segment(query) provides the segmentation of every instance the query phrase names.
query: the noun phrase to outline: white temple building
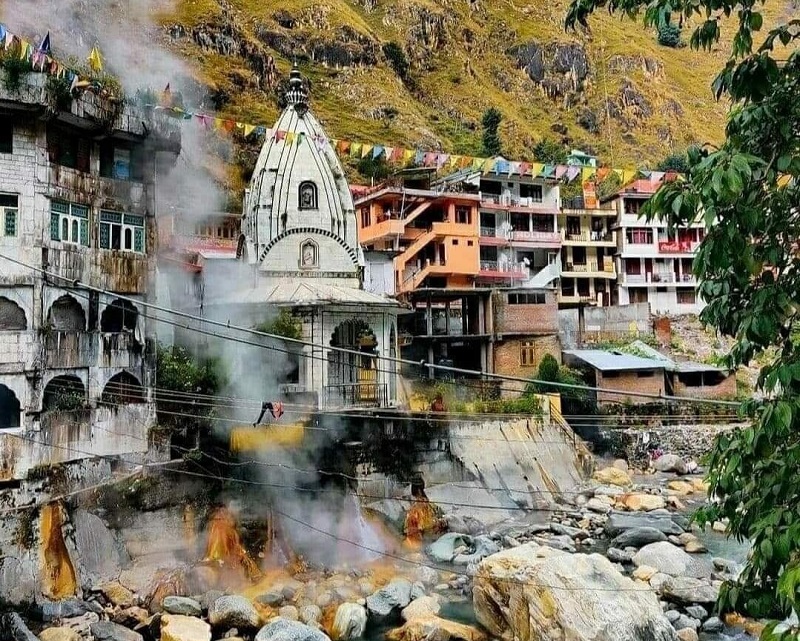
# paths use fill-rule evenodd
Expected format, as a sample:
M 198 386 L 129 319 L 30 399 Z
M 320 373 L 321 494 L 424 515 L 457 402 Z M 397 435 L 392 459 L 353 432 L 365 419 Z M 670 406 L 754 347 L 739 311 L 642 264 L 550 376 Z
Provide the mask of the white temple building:
M 225 316 L 238 324 L 263 320 L 280 308 L 289 308 L 301 320 L 303 340 L 318 346 L 303 346 L 295 383 L 296 391 L 316 394 L 320 407 L 385 406 L 397 402 L 397 367 L 378 356 L 398 356 L 397 317 L 401 306 L 392 298 L 364 290 L 364 257 L 358 242 L 354 205 L 344 170 L 320 123 L 309 110 L 308 94 L 298 69 L 293 69 L 286 97 L 287 106 L 274 126 L 275 134 L 266 138 L 245 197 L 238 258 L 254 272 L 237 292 L 219 303 Z M 327 346 L 346 348 L 364 355 L 332 350 Z

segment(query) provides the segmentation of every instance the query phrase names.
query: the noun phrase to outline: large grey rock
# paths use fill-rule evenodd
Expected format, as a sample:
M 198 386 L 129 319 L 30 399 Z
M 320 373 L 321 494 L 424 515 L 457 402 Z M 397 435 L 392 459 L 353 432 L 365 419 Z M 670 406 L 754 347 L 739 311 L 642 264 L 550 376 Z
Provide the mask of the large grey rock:
M 208 618 L 212 626 L 216 627 L 252 629 L 258 627 L 260 620 L 259 615 L 252 603 L 244 597 L 233 595 L 226 595 L 217 599 L 209 609 Z
M 366 509 L 378 514 L 399 531 L 402 531 L 404 525 L 406 513 L 411 504 L 410 502 L 392 498 L 389 498 L 367 504 Z
M 672 454 L 664 454 L 654 461 L 652 465 L 654 469 L 660 472 L 675 472 L 679 474 L 687 474 L 687 469 L 686 464 L 678 455 Z
M 451 532 L 444 535 L 426 548 L 427 554 L 436 561 L 442 563 L 452 563 L 458 565 L 467 565 L 471 563 L 476 563 L 500 550 L 498 544 L 492 539 L 485 535 L 473 537 L 469 535 Z
M 97 585 L 116 580 L 119 576 L 122 568 L 126 566 L 130 560 L 127 553 L 111 531 L 99 517 L 83 509 L 77 509 L 71 516 L 74 526 L 74 540 L 77 552 L 77 556 L 80 560 L 79 568 L 84 584 Z
M 717 616 L 711 617 L 703 623 L 702 628 L 703 631 L 709 633 L 718 633 L 723 631 L 725 627 L 723 623 Z
M 335 641 L 347 641 L 362 637 L 365 631 L 368 617 L 366 609 L 362 606 L 355 603 L 343 603 L 337 609 L 331 631 L 331 638 Z
M 168 613 L 176 615 L 191 616 L 199 617 L 202 613 L 202 605 L 197 601 L 188 597 L 174 596 L 166 596 L 162 602 L 162 609 Z
M 704 620 L 708 617 L 708 611 L 703 607 L 699 605 L 693 605 L 685 608 L 687 614 L 695 619 Z
M 321 608 L 314 604 L 308 604 L 310 605 L 305 605 L 299 608 L 298 615 L 301 622 L 305 624 L 313 624 L 318 623 L 321 619 L 323 614 Z
M 672 516 L 668 513 L 660 513 L 656 512 L 648 513 L 639 513 L 611 512 L 605 526 L 605 530 L 608 535 L 614 537 L 627 530 L 643 527 L 648 527 L 656 529 L 667 535 L 679 535 L 684 532 L 684 528 L 677 524 Z
M 672 601 L 694 604 L 712 604 L 716 602 L 719 595 L 719 588 L 709 583 L 711 582 L 689 577 L 671 577 L 662 584 L 658 590 L 659 594 Z
M 377 618 L 386 618 L 396 609 L 401 609 L 406 607 L 409 603 L 411 599 L 412 584 L 406 579 L 397 578 L 393 580 L 385 586 L 371 595 L 366 600 L 366 606 L 369 614 Z
M 693 555 L 689 555 L 682 549 L 668 542 L 663 541 L 649 544 L 640 549 L 638 553 L 633 557 L 633 562 L 637 567 L 644 565 L 655 568 L 658 572 L 677 577 L 710 578 L 712 571 L 712 566 L 709 560 Z
M 655 542 L 666 541 L 667 537 L 661 530 L 651 527 L 636 527 L 624 531 L 612 540 L 611 545 L 617 548 L 635 547 L 638 548 Z
M 330 638 L 323 632 L 317 629 L 296 621 L 291 621 L 277 616 L 260 629 L 255 638 L 255 641 L 330 641 Z
M 590 641 L 677 641 L 676 633 L 664 615 L 654 592 L 648 586 L 639 586 L 621 573 L 602 555 L 569 554 L 544 547 L 528 544 L 498 553 L 484 560 L 479 566 L 473 591 L 473 599 L 478 620 L 492 636 L 507 641 L 537 641 L 541 639 L 578 639 Z
M 608 559 L 614 563 L 631 563 L 633 556 L 633 552 L 628 551 L 617 548 L 611 547 L 606 551 L 606 555 Z
M 20 554 L 18 558 L 10 555 L 10 551 L 4 548 L 3 555 L 0 559 L 0 593 L 5 603 L 13 605 L 27 605 L 33 602 L 37 595 L 38 589 L 37 579 L 39 571 L 39 562 L 36 553 Z
M 96 641 L 143 641 L 143 637 L 138 633 L 111 622 L 105 621 L 99 621 L 91 624 L 90 629 Z
M 38 641 L 37 637 L 29 629 L 19 614 L 15 612 L 0 615 L 0 638 L 4 641 Z

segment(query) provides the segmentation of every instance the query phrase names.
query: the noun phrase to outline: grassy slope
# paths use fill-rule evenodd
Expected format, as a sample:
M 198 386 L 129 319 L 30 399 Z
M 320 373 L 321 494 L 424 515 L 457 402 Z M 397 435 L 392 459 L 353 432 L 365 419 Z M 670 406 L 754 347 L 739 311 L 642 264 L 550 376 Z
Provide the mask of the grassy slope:
M 550 133 L 553 123 L 565 124 L 575 146 L 588 145 L 618 167 L 651 163 L 672 150 L 681 150 L 693 142 L 716 142 L 722 137 L 726 105 L 714 102 L 710 89 L 711 80 L 726 58 L 732 24 L 726 25 L 724 43 L 710 54 L 658 46 L 654 34 L 637 24 L 600 13 L 592 20 L 592 34 L 565 34 L 562 26 L 568 0 L 441 0 L 378 0 L 377 8 L 368 14 L 355 0 L 329 0 L 326 4 L 309 0 L 284 0 L 277 6 L 302 20 L 293 33 L 333 33 L 338 26 L 347 25 L 381 43 L 393 40 L 405 44 L 413 5 L 448 17 L 446 45 L 427 59 L 429 69 L 413 71 L 421 91 L 411 94 L 382 59 L 377 68 L 333 70 L 307 64 L 304 70 L 313 80 L 312 107 L 333 137 L 435 148 L 464 153 L 480 153 L 480 116 L 488 106 L 497 106 L 505 116 L 501 130 L 506 156 L 529 157 L 531 144 Z M 548 98 L 503 52 L 508 46 L 533 40 L 541 43 L 578 41 L 588 49 L 592 82 L 584 97 L 586 105 L 598 115 L 601 132 L 593 135 L 576 125 L 576 111 Z M 652 105 L 653 115 L 627 129 L 613 118 L 609 126 L 604 117 L 604 96 L 615 97 L 625 79 L 630 80 Z M 202 52 L 192 44 L 183 44 L 184 54 L 194 61 L 197 76 L 208 84 L 230 88 L 232 73 L 249 74 L 243 61 Z M 240 119 L 270 124 L 278 113 L 271 97 L 252 89 L 237 92 L 226 113 Z M 238 23 L 254 41 L 253 28 L 259 22 L 276 29 L 272 16 L 277 5 L 261 0 L 230 0 Z M 162 16 L 165 22 L 180 22 L 189 27 L 221 14 L 216 0 L 180 0 L 174 14 Z M 640 68 L 626 74 L 608 72 L 607 61 L 613 55 L 642 56 L 662 64 L 664 73 L 648 78 Z M 371 118 L 369 111 L 385 104 L 396 108 L 398 115 L 391 124 Z M 784 0 L 774 1 L 764 9 L 766 26 L 785 16 Z M 684 114 L 678 116 L 664 109 L 669 99 L 679 102 Z M 476 36 L 468 51 L 462 36 L 465 27 Z M 290 62 L 272 52 L 282 73 L 288 71 Z M 319 6 L 330 7 L 320 18 Z M 691 32 L 684 27 L 683 38 Z

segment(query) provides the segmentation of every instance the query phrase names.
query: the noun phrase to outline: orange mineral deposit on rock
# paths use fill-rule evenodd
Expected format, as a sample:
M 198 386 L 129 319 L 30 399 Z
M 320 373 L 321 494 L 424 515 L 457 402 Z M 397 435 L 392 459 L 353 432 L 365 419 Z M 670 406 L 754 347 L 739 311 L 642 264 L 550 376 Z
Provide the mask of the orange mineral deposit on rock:
M 441 531 L 441 520 L 437 508 L 422 493 L 414 497 L 413 502 L 406 514 L 404 527 L 404 531 L 406 538 L 406 544 L 412 547 L 420 547 L 426 535 L 431 535 Z
M 242 582 L 246 579 L 252 581 L 257 580 L 260 576 L 260 571 L 257 564 L 249 555 L 242 544 L 234 515 L 228 508 L 223 506 L 217 509 L 212 515 L 209 525 L 204 561 L 216 561 L 221 564 L 226 572 L 228 580 Z
M 54 600 L 58 600 L 76 596 L 77 592 L 77 585 L 76 574 L 64 538 L 62 528 L 64 521 L 64 516 L 62 508 L 58 503 L 52 503 L 42 508 L 40 525 L 41 531 L 41 561 L 42 591 L 44 595 Z

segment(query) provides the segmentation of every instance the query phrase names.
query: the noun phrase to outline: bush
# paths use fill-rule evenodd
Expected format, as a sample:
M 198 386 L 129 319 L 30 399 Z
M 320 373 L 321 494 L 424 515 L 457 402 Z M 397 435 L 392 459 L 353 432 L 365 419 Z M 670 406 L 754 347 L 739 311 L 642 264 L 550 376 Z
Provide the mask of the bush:
M 558 362 L 552 354 L 546 353 L 542 359 L 539 365 L 537 378 L 542 381 L 558 382 L 559 369 L 560 367 Z
M 391 171 L 390 167 L 386 160 L 385 154 L 376 159 L 369 155 L 360 159 L 356 167 L 359 174 L 366 179 L 374 179 L 376 183 L 381 181 L 388 177 Z
M 501 154 L 502 147 L 498 131 L 502 119 L 502 115 L 496 108 L 492 107 L 485 111 L 482 118 L 483 134 L 482 143 L 483 141 L 483 153 L 490 158 Z
M 544 138 L 533 146 L 534 161 L 549 164 L 562 164 L 566 163 L 567 157 L 567 151 L 561 144 L 549 138 Z
M 680 43 L 680 35 L 681 31 L 680 27 L 671 23 L 663 23 L 658 29 L 658 43 L 663 46 L 674 48 L 678 47 Z
M 408 77 L 408 73 L 410 65 L 406 56 L 401 46 L 393 41 L 383 44 L 382 50 L 389 64 L 401 80 L 406 81 Z
M 24 76 L 32 70 L 30 61 L 20 59 L 18 47 L 13 47 L 1 55 L 0 60 L 0 64 L 4 71 L 4 76 L 3 80 L 4 88 L 10 93 L 16 93 L 19 89 L 22 83 L 23 74 Z
M 280 310 L 279 314 L 270 321 L 260 324 L 256 329 L 261 332 L 280 336 L 285 338 L 298 339 L 302 339 L 302 328 L 299 320 L 294 316 L 290 310 L 284 308 Z

